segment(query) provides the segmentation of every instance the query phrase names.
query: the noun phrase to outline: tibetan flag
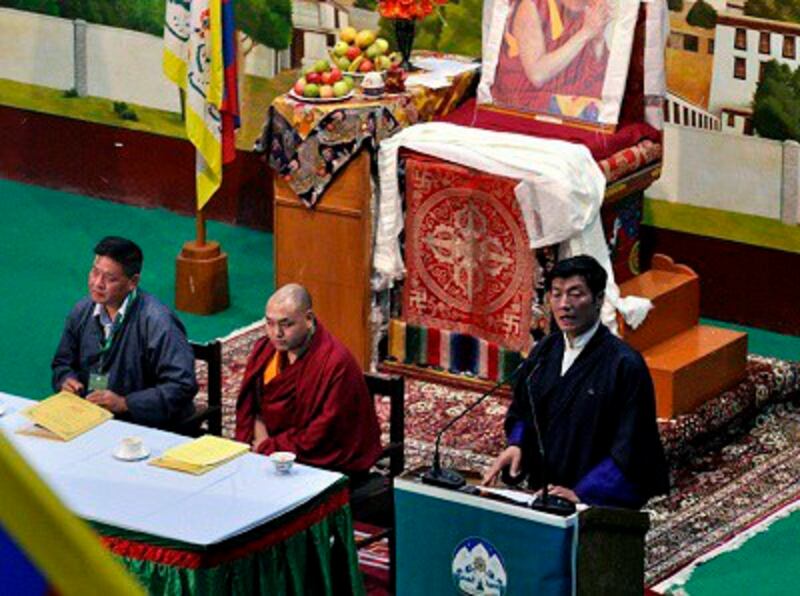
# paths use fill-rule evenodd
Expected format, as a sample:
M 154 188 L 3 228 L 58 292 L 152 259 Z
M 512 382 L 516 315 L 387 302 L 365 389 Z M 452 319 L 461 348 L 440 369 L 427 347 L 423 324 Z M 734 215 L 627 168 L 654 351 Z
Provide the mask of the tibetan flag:
M 70 513 L 16 451 L 0 431 L 0 478 L 4 479 L 0 494 L 0 594 L 55 595 L 65 596 L 91 594 L 144 595 L 144 591 L 103 546 L 98 536 L 83 522 Z
M 196 186 L 198 210 L 202 209 L 221 184 L 223 164 L 235 158 L 234 130 L 238 123 L 238 99 L 236 89 L 236 66 L 235 33 L 233 14 L 233 0 L 168 0 L 166 6 L 163 64 L 165 75 L 185 92 L 185 111 L 187 136 L 196 148 Z

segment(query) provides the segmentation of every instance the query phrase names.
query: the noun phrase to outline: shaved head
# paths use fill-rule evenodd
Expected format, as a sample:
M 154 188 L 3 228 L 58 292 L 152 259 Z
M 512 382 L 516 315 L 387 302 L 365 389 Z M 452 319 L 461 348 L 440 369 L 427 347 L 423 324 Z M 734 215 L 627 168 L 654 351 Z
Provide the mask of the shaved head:
M 280 287 L 268 300 L 265 311 L 266 331 L 270 340 L 278 351 L 284 351 L 289 353 L 290 361 L 302 350 L 314 328 L 314 316 L 311 308 L 312 304 L 309 292 L 302 285 L 292 283 Z
M 312 309 L 312 302 L 311 297 L 306 288 L 299 284 L 295 283 L 289 283 L 276 290 L 269 300 L 267 304 L 279 304 L 291 307 L 297 311 L 304 312 Z

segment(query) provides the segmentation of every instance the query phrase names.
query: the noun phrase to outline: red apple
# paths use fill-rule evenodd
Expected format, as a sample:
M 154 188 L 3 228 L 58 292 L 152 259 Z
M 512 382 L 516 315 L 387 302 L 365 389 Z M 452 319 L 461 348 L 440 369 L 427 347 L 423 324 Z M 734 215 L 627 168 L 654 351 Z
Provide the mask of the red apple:
M 321 76 L 320 73 L 315 72 L 311 72 L 306 75 L 306 79 L 308 83 L 319 84 L 320 84 L 321 80 Z
M 326 84 L 319 87 L 319 96 L 322 98 L 330 98 L 334 97 L 333 89 L 331 85 Z
M 331 71 L 331 79 L 333 83 L 340 81 L 343 77 L 341 70 L 337 68 L 333 68 Z
M 360 72 L 364 72 L 364 73 L 373 71 L 374 69 L 374 65 L 372 61 L 368 59 L 364 59 L 366 60 L 363 60 L 358 69 Z
M 333 82 L 332 77 L 331 71 L 328 71 L 321 73 L 321 83 L 325 85 L 332 85 Z
M 361 50 L 358 46 L 352 45 L 346 51 L 345 55 L 351 62 L 357 57 L 361 54 Z
M 305 87 L 307 83 L 306 78 L 300 78 L 294 85 L 293 89 L 295 94 L 299 96 L 302 96 Z

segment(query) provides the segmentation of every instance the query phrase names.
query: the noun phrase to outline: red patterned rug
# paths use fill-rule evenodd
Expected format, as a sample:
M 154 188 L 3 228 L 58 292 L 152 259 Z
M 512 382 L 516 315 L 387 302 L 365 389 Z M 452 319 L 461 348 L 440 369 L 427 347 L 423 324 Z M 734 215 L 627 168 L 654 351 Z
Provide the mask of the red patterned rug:
M 658 424 L 672 468 L 673 488 L 669 495 L 653 499 L 649 504 L 652 527 L 647 537 L 646 584 L 655 584 L 748 529 L 800 497 L 800 364 L 755 356 L 749 356 L 747 377 L 741 384 L 710 401 L 693 414 Z M 430 461 L 434 436 L 444 423 L 478 397 L 476 393 L 408 379 L 406 399 L 406 459 L 409 469 Z M 502 423 L 508 402 L 505 398 L 491 397 L 446 433 L 442 443 L 443 461 L 447 466 L 479 474 L 504 445 Z M 233 433 L 235 400 L 247 356 L 255 340 L 263 333 L 261 324 L 237 332 L 223 340 L 224 432 L 228 437 Z M 384 429 L 388 431 L 388 401 L 380 400 L 376 404 Z
M 406 196 L 405 259 L 407 266 L 403 300 L 404 321 L 411 324 L 454 331 L 478 337 L 516 351 L 526 351 L 530 346 L 530 307 L 533 296 L 533 258 L 520 209 L 513 191 L 518 181 L 487 174 L 449 163 L 409 157 L 406 162 Z

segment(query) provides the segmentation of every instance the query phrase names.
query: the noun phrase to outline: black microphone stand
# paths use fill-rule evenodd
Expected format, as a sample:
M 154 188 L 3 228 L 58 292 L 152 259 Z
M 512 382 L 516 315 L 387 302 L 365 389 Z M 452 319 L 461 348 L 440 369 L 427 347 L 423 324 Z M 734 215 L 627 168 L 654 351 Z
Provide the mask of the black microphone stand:
M 569 516 L 576 512 L 576 508 L 575 503 L 565 498 L 548 494 L 548 465 L 546 460 L 546 456 L 535 405 L 528 383 L 536 370 L 535 368 L 526 381 L 526 389 L 531 409 L 532 420 L 537 440 L 537 447 L 541 458 L 540 477 L 542 483 L 541 494 L 535 498 L 529 508 L 560 516 Z
M 500 380 L 459 414 L 453 418 L 437 433 L 434 450 L 433 460 L 431 468 L 422 475 L 421 479 L 423 483 L 450 489 L 458 489 L 465 485 L 465 481 L 462 475 L 452 470 L 441 468 L 440 444 L 443 434 L 457 422 L 491 395 L 502 385 L 510 382 L 520 371 L 526 360 L 522 360 L 518 366 L 506 377 Z

